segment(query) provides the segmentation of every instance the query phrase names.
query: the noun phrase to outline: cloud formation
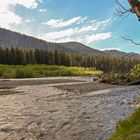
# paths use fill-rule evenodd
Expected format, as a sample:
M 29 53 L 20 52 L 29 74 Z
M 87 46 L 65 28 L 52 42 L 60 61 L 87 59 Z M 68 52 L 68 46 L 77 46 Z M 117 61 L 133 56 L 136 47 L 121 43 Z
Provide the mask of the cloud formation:
M 47 12 L 47 9 L 39 9 L 39 12 Z
M 14 7 L 18 5 L 22 6 L 26 8 L 35 9 L 38 5 L 37 1 L 35 0 L 0 0 L 0 20 L 1 18 L 0 23 L 0 27 L 8 28 L 9 29 L 12 24 L 17 25 L 21 23 L 22 23 L 22 17 L 19 17 L 21 16 L 15 14 L 13 10 L 13 6 Z
M 73 18 L 72 18 L 68 20 L 64 21 L 64 19 L 52 19 L 47 22 L 41 23 L 43 24 L 51 27 L 52 28 L 59 28 L 69 26 L 75 23 L 79 24 L 80 23 L 86 20 L 88 18 L 84 17 L 85 18 L 79 17 L 75 17 Z
M 53 42 L 66 42 L 75 41 L 83 43 L 89 45 L 94 42 L 97 41 L 105 40 L 111 37 L 112 35 L 112 33 L 110 32 L 101 32 L 111 24 L 112 20 L 110 19 L 105 20 L 101 21 L 94 20 L 90 20 L 85 17 L 75 17 L 66 21 L 60 19 L 54 20 L 53 19 L 47 22 L 47 24 L 50 28 L 50 29 L 54 30 L 47 33 L 43 33 L 39 35 L 39 38 L 45 39 L 45 40 Z M 73 25 L 73 27 L 69 28 L 68 27 L 69 25 Z M 62 27 L 65 27 L 66 25 L 67 29 L 63 29 Z M 78 25 L 81 21 L 83 24 Z M 58 28 L 58 31 L 54 29 L 57 28 Z M 99 31 L 100 31 L 100 33 L 98 33 Z
M 121 51 L 121 48 L 115 47 L 117 48 L 113 47 L 110 47 L 112 48 L 103 48 L 99 50 L 103 51 L 107 51 L 114 50 Z
M 105 32 L 107 33 L 102 33 L 90 35 L 86 35 L 85 38 L 84 38 L 86 43 L 89 44 L 96 41 L 105 40 L 111 37 L 112 36 L 111 32 Z

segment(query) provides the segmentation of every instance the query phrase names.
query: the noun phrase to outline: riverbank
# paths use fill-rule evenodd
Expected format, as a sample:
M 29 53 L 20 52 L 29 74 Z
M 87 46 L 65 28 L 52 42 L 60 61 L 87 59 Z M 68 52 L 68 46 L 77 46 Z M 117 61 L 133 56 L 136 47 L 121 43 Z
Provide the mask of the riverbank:
M 129 73 L 125 74 L 117 74 L 113 73 L 115 74 L 111 73 L 107 73 L 109 74 L 104 74 L 100 76 L 100 82 L 105 83 L 117 85 L 140 85 L 140 78 L 130 74 L 131 73 L 127 74 Z
M 72 85 L 65 85 L 53 86 L 62 90 L 73 92 L 76 93 L 74 92 L 85 93 L 101 90 L 113 88 L 117 88 L 122 87 L 124 86 L 116 85 L 109 84 L 94 82 L 96 83 L 92 82 L 88 82 L 90 83 L 86 83 L 76 84 L 76 83 Z
M 140 140 L 140 106 L 131 116 L 124 120 L 119 122 L 118 124 L 117 122 L 116 131 L 111 138 L 107 139 L 110 140 Z
M 63 90 L 65 90 L 73 92 L 77 92 L 77 91 L 82 93 L 85 92 L 89 92 L 101 90 L 112 88 L 122 87 L 122 86 L 110 84 L 100 83 L 97 81 L 94 82 L 93 79 L 97 77 L 95 76 L 73 76 L 69 77 L 55 77 L 37 78 L 33 78 L 15 79 L 0 79 L 0 90 L 1 88 L 12 87 L 27 86 L 44 85 L 52 85 L 57 88 Z

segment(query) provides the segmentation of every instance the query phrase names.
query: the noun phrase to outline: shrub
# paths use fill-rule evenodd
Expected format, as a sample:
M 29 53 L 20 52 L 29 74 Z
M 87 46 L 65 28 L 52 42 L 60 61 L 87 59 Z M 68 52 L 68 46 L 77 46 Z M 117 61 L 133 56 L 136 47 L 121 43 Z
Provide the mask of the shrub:
M 32 71 L 31 70 L 23 69 L 17 69 L 16 72 L 16 78 L 29 78 L 34 77 L 32 75 Z
M 55 65 L 54 66 L 50 65 L 27 65 L 23 66 L 19 65 L 0 65 L 0 77 L 9 78 L 27 78 L 36 77 L 53 76 L 72 76 L 89 75 L 98 75 L 102 74 L 102 71 L 97 70 L 90 68 L 74 67 L 59 66 Z
M 140 78 L 140 64 L 137 65 L 131 70 L 130 75 L 136 77 L 136 78 Z

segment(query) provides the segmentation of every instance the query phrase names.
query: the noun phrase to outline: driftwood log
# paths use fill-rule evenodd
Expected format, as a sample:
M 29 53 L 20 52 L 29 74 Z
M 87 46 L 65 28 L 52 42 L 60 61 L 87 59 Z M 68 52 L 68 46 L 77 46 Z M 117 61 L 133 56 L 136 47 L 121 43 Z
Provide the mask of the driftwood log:
M 133 81 L 127 84 L 128 85 L 140 85 L 140 80 L 135 80 L 137 81 Z
M 115 84 L 122 85 L 140 85 L 140 79 L 135 78 L 127 75 L 125 77 L 124 75 L 120 77 L 118 76 L 119 77 L 115 76 L 103 75 L 102 76 L 99 81 L 103 83 Z

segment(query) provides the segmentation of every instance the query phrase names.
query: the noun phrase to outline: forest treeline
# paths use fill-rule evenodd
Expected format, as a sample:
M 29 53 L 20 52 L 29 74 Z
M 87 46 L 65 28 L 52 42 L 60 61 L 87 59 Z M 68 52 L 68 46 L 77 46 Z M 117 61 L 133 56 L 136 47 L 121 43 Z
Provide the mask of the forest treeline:
M 101 70 L 105 72 L 116 72 L 125 73 L 131 70 L 136 64 L 140 63 L 140 60 L 136 59 L 122 58 L 111 57 L 99 56 L 83 56 L 76 54 L 70 54 L 66 53 L 63 51 L 59 51 L 49 52 L 45 50 L 37 49 L 25 49 L 10 47 L 12 48 L 4 48 L 0 47 L 0 64 L 17 65 L 37 64 L 57 65 L 70 66 L 87 67 L 91 67 L 96 69 Z

